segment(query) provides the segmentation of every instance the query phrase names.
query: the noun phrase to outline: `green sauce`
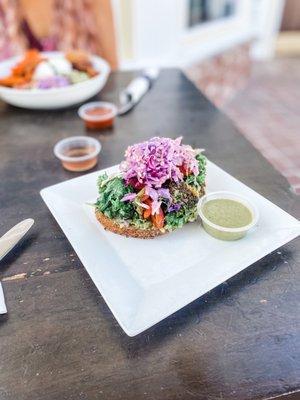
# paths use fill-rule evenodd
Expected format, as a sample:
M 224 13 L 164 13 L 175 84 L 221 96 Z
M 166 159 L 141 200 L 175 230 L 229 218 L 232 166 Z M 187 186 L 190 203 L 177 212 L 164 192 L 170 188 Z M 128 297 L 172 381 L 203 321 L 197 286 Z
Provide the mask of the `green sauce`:
M 238 228 L 243 227 L 251 223 L 252 219 L 252 214 L 250 210 L 245 205 L 240 202 L 234 200 L 228 199 L 217 199 L 211 200 L 204 204 L 202 212 L 207 219 L 211 222 L 217 225 L 228 228 Z

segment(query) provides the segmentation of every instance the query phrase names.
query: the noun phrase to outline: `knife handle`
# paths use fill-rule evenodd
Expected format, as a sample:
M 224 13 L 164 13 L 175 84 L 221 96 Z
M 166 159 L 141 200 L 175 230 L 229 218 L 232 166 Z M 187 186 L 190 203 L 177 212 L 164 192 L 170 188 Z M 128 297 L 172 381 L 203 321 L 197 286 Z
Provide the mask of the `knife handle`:
M 131 101 L 129 102 L 132 102 L 136 104 L 148 90 L 150 86 L 150 82 L 147 78 L 143 77 L 138 77 L 133 80 L 128 86 L 120 95 L 120 99 L 125 97 Z

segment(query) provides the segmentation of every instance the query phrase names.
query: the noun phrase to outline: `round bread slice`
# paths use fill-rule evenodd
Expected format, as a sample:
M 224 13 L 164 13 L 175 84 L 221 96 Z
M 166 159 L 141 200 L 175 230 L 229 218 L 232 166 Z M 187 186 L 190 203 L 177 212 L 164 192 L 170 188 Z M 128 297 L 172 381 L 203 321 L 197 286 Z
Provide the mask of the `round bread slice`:
M 108 230 L 114 233 L 128 237 L 131 237 L 144 239 L 148 239 L 165 234 L 168 231 L 162 231 L 156 228 L 152 228 L 144 229 L 131 226 L 125 226 L 120 224 L 116 221 L 107 217 L 103 213 L 96 209 L 95 213 L 96 217 L 100 223 L 104 226 L 104 229 Z

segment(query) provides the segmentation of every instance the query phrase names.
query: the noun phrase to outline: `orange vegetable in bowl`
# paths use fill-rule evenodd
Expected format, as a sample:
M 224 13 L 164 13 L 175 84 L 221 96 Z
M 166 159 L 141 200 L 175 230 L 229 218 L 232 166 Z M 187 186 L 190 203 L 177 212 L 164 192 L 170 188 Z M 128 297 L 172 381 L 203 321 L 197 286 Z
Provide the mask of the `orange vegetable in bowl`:
M 4 78 L 0 79 L 0 85 L 4 86 L 11 87 L 21 86 L 31 81 L 34 71 L 36 67 L 40 62 L 44 60 L 43 58 L 37 50 L 31 49 L 26 52 L 24 58 L 13 67 L 10 75 Z
M 66 59 L 71 63 L 74 68 L 80 71 L 85 72 L 91 77 L 98 75 L 98 71 L 95 70 L 90 60 L 90 58 L 88 54 L 81 50 L 71 50 L 73 51 L 68 51 L 65 55 Z

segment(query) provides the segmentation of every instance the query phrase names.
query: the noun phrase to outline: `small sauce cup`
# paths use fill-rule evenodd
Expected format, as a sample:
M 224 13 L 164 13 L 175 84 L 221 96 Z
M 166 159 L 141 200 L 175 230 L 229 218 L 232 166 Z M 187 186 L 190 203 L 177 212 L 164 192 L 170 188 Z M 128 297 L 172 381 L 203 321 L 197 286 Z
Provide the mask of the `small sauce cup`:
M 91 102 L 81 106 L 78 110 L 78 114 L 85 123 L 86 128 L 93 130 L 98 130 L 110 128 L 113 126 L 115 118 L 117 114 L 117 108 L 114 104 L 106 102 Z
M 199 200 L 198 206 L 198 213 L 202 221 L 202 224 L 206 232 L 212 236 L 218 239 L 229 241 L 236 240 L 240 239 L 245 236 L 247 232 L 257 224 L 259 218 L 259 214 L 258 210 L 255 205 L 246 198 L 238 194 L 230 192 L 224 191 L 210 193 L 204 196 Z M 207 202 L 217 199 L 228 199 L 240 203 L 246 207 L 250 211 L 251 215 L 251 222 L 245 226 L 233 228 L 225 227 L 214 223 L 208 219 L 205 215 L 203 211 L 204 206 Z
M 98 160 L 98 156 L 101 150 L 101 143 L 97 140 L 93 138 L 84 136 L 74 136 L 64 139 L 60 140 L 54 147 L 54 153 L 57 158 L 60 159 L 64 168 L 70 171 L 79 172 L 86 171 L 92 168 L 97 164 Z

